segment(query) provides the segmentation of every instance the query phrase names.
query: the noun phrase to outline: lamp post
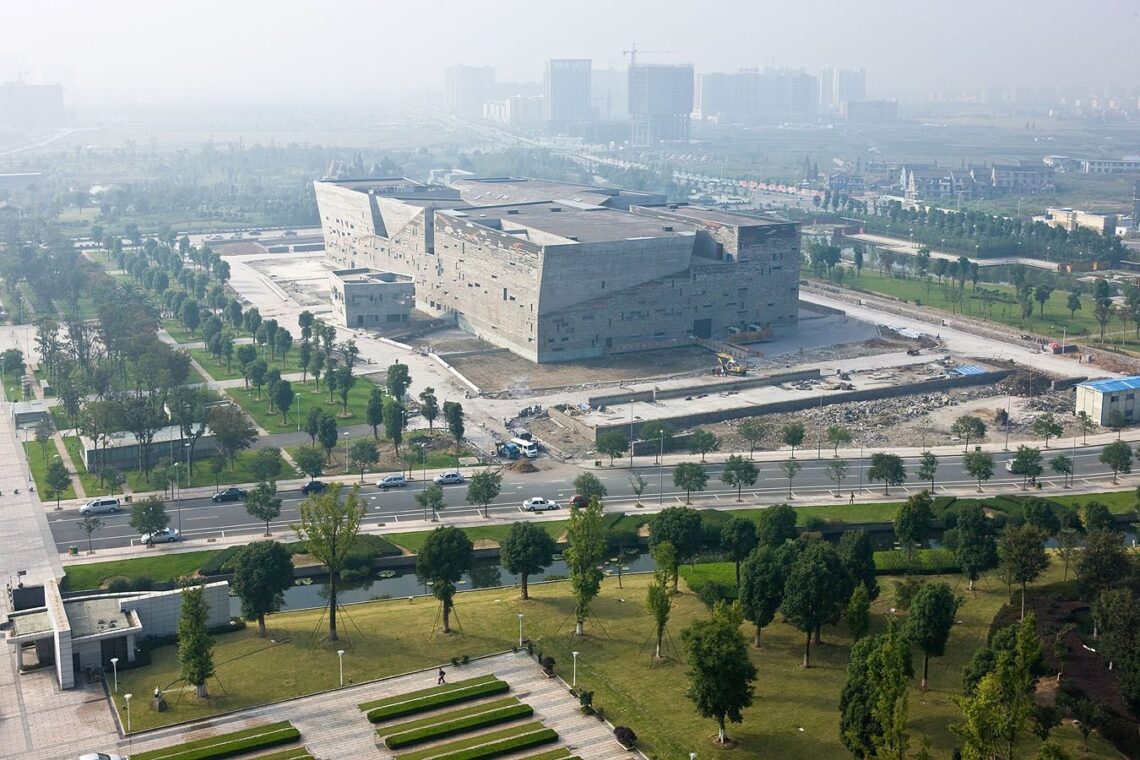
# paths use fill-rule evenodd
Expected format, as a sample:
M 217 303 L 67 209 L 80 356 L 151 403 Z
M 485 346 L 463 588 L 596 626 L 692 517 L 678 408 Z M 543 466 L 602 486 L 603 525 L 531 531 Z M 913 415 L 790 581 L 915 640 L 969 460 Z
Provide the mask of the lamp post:
M 340 687 L 344 687 L 343 662 L 343 657 L 345 653 L 344 649 L 337 650 L 339 670 L 339 683 Z
M 633 469 L 634 451 L 633 443 L 634 439 L 634 423 L 633 406 L 634 400 L 630 399 L 630 433 L 629 437 L 630 451 L 630 468 Z
M 859 490 L 861 495 L 863 483 L 863 441 L 860 439 L 859 471 Z
M 661 431 L 659 435 L 659 455 L 658 459 L 659 479 L 659 496 L 658 505 L 662 506 L 663 482 L 663 431 Z
M 117 693 L 117 666 L 118 658 L 113 656 L 110 660 L 113 667 L 114 677 L 114 692 Z
M 349 465 L 349 441 L 350 431 L 344 431 L 343 435 L 345 439 L 345 452 L 344 469 L 346 474 L 348 473 Z
M 520 649 L 523 647 L 523 627 L 524 613 L 519 613 L 517 614 L 519 625 L 519 643 L 518 645 Z
M 572 651 L 573 660 L 572 681 L 572 688 L 576 688 L 576 678 L 577 660 L 579 653 L 578 651 Z
M 131 732 L 131 724 L 130 701 L 133 695 L 134 694 L 128 693 L 124 695 L 126 705 L 127 719 L 127 733 L 130 734 Z
M 301 429 L 301 408 L 303 401 L 303 384 L 296 396 L 297 404 L 297 408 L 295 413 L 296 421 L 296 426 L 298 433 Z

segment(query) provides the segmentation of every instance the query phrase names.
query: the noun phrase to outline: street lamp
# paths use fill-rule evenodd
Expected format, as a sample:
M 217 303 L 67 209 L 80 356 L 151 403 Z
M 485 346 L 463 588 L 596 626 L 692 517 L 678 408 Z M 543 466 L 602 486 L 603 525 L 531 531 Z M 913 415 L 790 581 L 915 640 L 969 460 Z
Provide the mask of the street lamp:
M 126 705 L 127 719 L 127 733 L 130 734 L 131 732 L 131 724 L 130 701 L 133 695 L 134 694 L 128 693 L 124 695 Z
M 301 431 L 301 408 L 303 400 L 303 384 L 296 396 L 297 404 L 297 408 L 295 414 L 297 431 Z
M 344 469 L 346 474 L 348 473 L 349 465 L 349 441 L 350 431 L 344 431 L 343 435 L 345 439 L 345 452 Z
M 630 450 L 630 468 L 633 469 L 634 448 L 633 444 L 634 438 L 634 422 L 633 407 L 634 399 L 630 399 L 630 434 L 629 438 Z
M 519 625 L 519 643 L 518 645 L 520 649 L 523 647 L 523 627 L 524 613 L 519 613 L 517 614 Z
M 658 459 L 659 479 L 659 498 L 658 502 L 659 508 L 662 504 L 663 482 L 663 435 L 664 431 L 659 431 L 659 455 Z
M 110 660 L 113 667 L 114 675 L 114 692 L 117 693 L 117 668 L 118 658 L 113 656 Z
M 343 657 L 345 653 L 344 649 L 337 650 L 339 669 L 339 683 L 340 687 L 344 687 L 343 662 Z
M 573 659 L 572 682 L 572 688 L 576 688 L 576 678 L 577 660 L 579 653 L 577 650 L 572 652 Z

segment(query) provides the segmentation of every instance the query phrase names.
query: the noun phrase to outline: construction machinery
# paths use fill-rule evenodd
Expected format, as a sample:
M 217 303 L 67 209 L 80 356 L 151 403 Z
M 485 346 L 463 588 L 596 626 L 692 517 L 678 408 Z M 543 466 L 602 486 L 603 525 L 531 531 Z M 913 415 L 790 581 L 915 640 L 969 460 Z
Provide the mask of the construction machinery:
M 726 353 L 718 353 L 717 356 L 720 374 L 729 375 L 743 376 L 747 374 L 747 366 L 743 363 L 738 361 L 733 355 Z

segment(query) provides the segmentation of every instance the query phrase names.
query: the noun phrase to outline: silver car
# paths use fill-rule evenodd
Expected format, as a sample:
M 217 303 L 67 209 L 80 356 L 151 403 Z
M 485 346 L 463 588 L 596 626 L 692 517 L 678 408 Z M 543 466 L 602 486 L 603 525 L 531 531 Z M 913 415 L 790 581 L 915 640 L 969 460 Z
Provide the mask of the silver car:
M 522 509 L 525 511 L 535 512 L 540 511 L 557 510 L 560 506 L 556 502 L 548 500 L 542 497 L 532 497 L 523 502 Z
M 434 483 L 443 485 L 452 484 L 460 484 L 466 481 L 463 475 L 457 471 L 449 471 L 436 476 L 433 479 Z
M 80 515 L 108 513 L 115 513 L 119 511 L 121 507 L 119 498 L 111 498 L 106 497 L 94 499 L 81 506 L 79 510 Z
M 144 534 L 140 536 L 140 542 L 144 544 L 173 543 L 179 541 L 181 537 L 180 532 L 176 529 L 167 527 L 149 534 Z

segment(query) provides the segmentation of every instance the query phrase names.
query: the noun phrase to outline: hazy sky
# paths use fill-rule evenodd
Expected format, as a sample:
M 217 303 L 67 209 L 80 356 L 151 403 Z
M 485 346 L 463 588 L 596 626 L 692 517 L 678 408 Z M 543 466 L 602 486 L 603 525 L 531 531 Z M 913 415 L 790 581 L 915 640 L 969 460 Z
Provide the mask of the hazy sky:
M 954 0 L 851 0 L 773 1 L 577 0 L 567 3 L 520 0 L 401 2 L 385 0 L 234 0 L 62 2 L 50 0 L 4 0 L 0 20 L 0 81 L 8 81 L 14 68 L 75 67 L 76 101 L 130 99 L 199 100 L 336 100 L 363 94 L 442 88 L 442 68 L 458 62 L 494 65 L 499 81 L 540 79 L 545 57 L 592 57 L 596 68 L 625 67 L 621 51 L 634 42 L 643 50 L 672 50 L 674 54 L 646 54 L 645 60 L 694 63 L 699 71 L 726 71 L 772 64 L 817 70 L 820 66 L 866 67 L 870 96 L 887 96 L 994 83 L 1140 84 L 1140 0 Z

